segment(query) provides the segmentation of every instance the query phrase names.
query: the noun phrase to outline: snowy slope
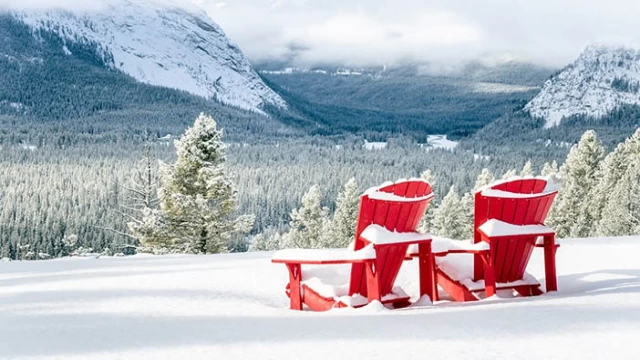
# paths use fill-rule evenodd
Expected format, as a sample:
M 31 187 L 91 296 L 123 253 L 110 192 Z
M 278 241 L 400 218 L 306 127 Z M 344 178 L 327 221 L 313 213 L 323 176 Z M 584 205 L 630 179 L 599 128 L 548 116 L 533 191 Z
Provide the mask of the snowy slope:
M 179 7 L 155 0 L 99 0 L 101 5 L 92 10 L 78 10 L 73 13 L 59 9 L 19 11 L 15 16 L 34 28 L 53 31 L 69 42 L 89 42 L 98 44 L 105 53 L 105 59 L 114 67 L 144 83 L 178 89 L 209 98 L 216 98 L 221 102 L 247 109 L 256 110 L 264 103 L 284 107 L 285 101 L 264 84 L 241 51 L 204 12 L 194 8 Z M 70 55 L 68 48 L 64 46 L 61 50 Z
M 640 93 L 638 89 L 640 82 L 640 50 L 628 48 L 616 48 L 598 45 L 588 46 L 575 62 L 545 83 L 540 93 L 525 106 L 525 110 L 529 111 L 531 115 L 545 119 L 547 128 L 558 125 L 563 117 L 579 114 L 589 115 L 597 118 L 607 114 L 622 104 L 640 104 Z
M 559 292 L 535 298 L 502 299 L 463 304 L 441 302 L 435 305 L 397 310 L 371 308 L 334 310 L 327 313 L 294 312 L 287 309 L 288 301 L 284 293 L 287 274 L 284 266 L 269 263 L 270 253 L 259 253 L 201 256 L 137 256 L 129 258 L 69 259 L 33 262 L 0 263 L 0 358 L 59 359 L 423 359 L 639 359 L 640 349 L 636 344 L 640 334 L 640 237 L 626 238 L 563 240 L 558 251 Z M 411 296 L 418 293 L 416 260 L 403 265 L 398 281 Z M 529 270 L 540 279 L 544 277 L 541 250 L 535 250 Z

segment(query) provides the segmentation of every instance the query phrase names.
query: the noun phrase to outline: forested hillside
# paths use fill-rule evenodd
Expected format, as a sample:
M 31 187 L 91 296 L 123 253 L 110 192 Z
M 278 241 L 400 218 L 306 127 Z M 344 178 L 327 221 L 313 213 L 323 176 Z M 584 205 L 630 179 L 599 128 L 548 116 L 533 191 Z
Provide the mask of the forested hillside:
M 292 117 L 304 123 L 307 130 L 320 134 L 333 134 L 346 132 L 360 134 L 369 138 L 393 136 L 399 134 L 410 134 L 419 141 L 423 141 L 429 134 L 447 134 L 455 138 L 468 136 L 503 114 L 522 106 L 537 94 L 539 87 L 551 74 L 551 70 L 525 64 L 507 63 L 493 68 L 474 63 L 447 75 L 436 75 L 421 66 L 400 66 L 381 69 L 374 68 L 351 70 L 332 68 L 308 70 L 290 69 L 286 71 L 264 70 L 262 74 L 268 84 L 283 96 L 291 106 L 293 113 Z

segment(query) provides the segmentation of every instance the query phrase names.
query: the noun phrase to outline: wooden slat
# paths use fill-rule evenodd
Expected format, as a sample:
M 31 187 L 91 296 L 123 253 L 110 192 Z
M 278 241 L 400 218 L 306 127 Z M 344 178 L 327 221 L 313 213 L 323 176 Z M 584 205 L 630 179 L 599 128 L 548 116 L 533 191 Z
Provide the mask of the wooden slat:
M 541 199 L 539 198 L 532 198 L 534 199 L 530 199 L 525 216 L 523 220 L 523 224 L 528 225 L 537 224 L 534 220 L 539 206 L 541 203 Z
M 407 223 L 406 219 L 408 218 L 412 208 L 412 204 L 408 203 L 404 203 L 403 205 L 402 203 L 399 213 L 399 220 L 396 225 L 396 229 L 398 232 L 402 232 L 406 231 L 407 227 Z
M 396 279 L 399 272 L 404 261 L 408 245 L 403 245 L 394 247 L 397 249 L 393 255 L 390 264 L 390 268 L 386 270 L 386 281 L 382 287 L 385 292 L 383 294 L 391 293 Z
M 516 180 L 508 182 L 507 182 L 505 187 L 506 191 L 516 193 L 520 193 L 523 182 L 522 180 Z
M 515 216 L 516 207 L 519 199 L 505 199 L 504 202 L 502 214 L 500 218 L 498 218 L 499 220 L 504 221 L 509 223 L 513 223 Z
M 423 201 L 418 204 L 418 208 L 416 212 L 416 216 L 414 216 L 413 220 L 405 231 L 416 231 L 419 224 L 423 216 L 428 205 L 430 200 L 427 200 Z
M 514 215 L 513 219 L 511 223 L 517 225 L 524 225 L 525 223 L 525 218 L 528 210 L 531 204 L 529 199 L 517 199 L 516 202 L 516 207 L 514 211 Z
M 526 247 L 526 243 L 525 239 L 515 238 L 514 241 L 516 245 L 514 248 L 514 252 L 512 256 L 512 260 L 510 266 L 506 270 L 507 274 L 507 278 L 512 279 L 517 278 L 518 274 L 518 270 L 521 264 L 522 255 Z
M 488 206 L 488 219 L 501 219 L 502 217 L 503 208 L 504 204 L 504 200 L 500 198 L 491 198 L 487 200 Z
M 512 278 L 513 274 L 511 270 L 519 265 L 513 265 L 520 262 L 520 255 L 518 252 L 518 248 L 521 243 L 518 238 L 512 238 L 507 240 L 508 244 L 507 251 L 505 257 L 505 261 L 503 265 L 502 272 L 502 276 L 495 275 L 498 277 L 504 277 L 508 282 Z
M 384 258 L 378 258 L 378 270 L 380 278 L 380 284 L 381 294 L 385 295 L 391 292 L 391 283 L 394 270 L 397 265 L 396 259 L 399 252 L 400 251 L 398 246 L 382 246 L 382 248 L 388 249 L 385 253 Z
M 375 201 L 376 204 L 372 222 L 373 224 L 377 224 L 382 226 L 386 226 L 386 221 L 390 204 L 386 201 Z
M 409 204 L 406 205 L 410 206 L 410 210 L 408 214 L 406 219 L 404 219 L 402 230 L 398 230 L 403 232 L 412 231 L 411 228 L 412 225 L 417 215 L 418 217 L 419 204 L 413 203 Z M 419 215 L 422 216 L 422 214 Z
M 547 200 L 548 200 L 543 210 L 539 221 L 543 224 L 549 211 L 552 205 L 556 194 L 550 194 L 546 196 Z
M 542 193 L 547 184 L 547 181 L 542 179 L 537 179 L 533 189 L 533 193 Z
M 535 242 L 536 237 L 530 236 L 524 239 L 525 246 L 522 253 L 521 260 L 519 264 L 516 274 L 519 280 L 523 276 L 531 256 L 534 248 Z
M 506 191 L 507 191 L 507 187 L 508 183 L 502 183 L 491 187 L 491 189 Z
M 408 182 L 403 182 L 398 184 L 393 188 L 393 192 L 395 195 L 402 196 L 406 196 L 407 189 L 409 184 Z
M 534 187 L 537 180 L 535 179 L 524 179 L 522 182 L 521 188 L 520 189 L 520 193 L 525 194 L 532 194 L 533 192 Z
M 373 215 L 375 210 L 376 202 L 368 198 L 368 196 L 363 196 L 361 199 L 361 203 L 358 218 L 358 223 L 356 229 L 355 242 L 355 246 L 354 250 L 359 250 L 366 245 L 360 240 L 360 235 L 365 228 L 370 225 L 373 221 Z
M 497 240 L 493 239 L 495 240 L 491 240 L 491 246 L 495 248 L 494 264 L 494 269 L 497 282 L 503 282 L 501 274 L 503 274 L 503 267 L 505 263 L 507 250 L 508 246 L 508 242 L 507 239 L 501 239 Z
M 389 230 L 392 231 L 396 230 L 397 226 L 399 222 L 403 222 L 399 215 L 404 204 L 395 202 L 395 203 L 389 203 L 386 219 L 384 223 L 384 227 Z
M 546 215 L 548 211 L 548 209 L 547 205 L 551 206 L 550 205 L 551 201 L 550 201 L 549 197 L 541 197 L 540 199 L 540 203 L 537 210 L 535 215 L 533 221 L 536 224 L 542 224 Z

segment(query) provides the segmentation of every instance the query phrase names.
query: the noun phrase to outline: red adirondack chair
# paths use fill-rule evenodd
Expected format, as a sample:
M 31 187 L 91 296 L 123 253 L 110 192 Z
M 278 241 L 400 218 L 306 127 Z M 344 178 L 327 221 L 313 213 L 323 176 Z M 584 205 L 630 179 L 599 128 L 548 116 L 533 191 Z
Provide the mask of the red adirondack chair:
M 302 310 L 303 303 L 313 310 L 319 311 L 328 310 L 335 307 L 362 306 L 375 300 L 398 307 L 409 305 L 409 297 L 401 290 L 393 286 L 410 244 L 419 244 L 420 274 L 420 295 L 429 295 L 433 300 L 436 287 L 430 236 L 415 231 L 430 201 L 434 196 L 430 185 L 425 181 L 416 179 L 384 184 L 377 188 L 372 188 L 362 195 L 353 248 L 340 250 L 291 249 L 275 252 L 271 262 L 286 264 L 289 271 L 289 282 L 286 293 L 290 298 L 291 309 Z M 326 293 L 326 288 L 316 282 L 305 281 L 305 275 L 301 268 L 302 264 L 309 265 L 336 264 L 351 264 L 347 294 Z
M 438 284 L 457 301 L 466 301 L 477 300 L 482 290 L 487 297 L 494 295 L 497 289 L 513 289 L 522 296 L 541 295 L 540 285 L 535 278 L 525 272 L 534 247 L 544 247 L 546 291 L 557 291 L 555 263 L 555 255 L 558 245 L 555 244 L 555 232 L 543 223 L 557 193 L 555 187 L 544 178 L 513 178 L 508 180 L 495 183 L 475 193 L 474 216 L 474 243 L 488 242 L 489 250 L 468 252 L 473 254 L 473 267 L 468 266 L 459 258 L 456 262 L 446 258 L 438 259 L 436 267 Z M 537 242 L 540 237 L 542 242 Z M 465 251 L 453 251 L 460 253 Z

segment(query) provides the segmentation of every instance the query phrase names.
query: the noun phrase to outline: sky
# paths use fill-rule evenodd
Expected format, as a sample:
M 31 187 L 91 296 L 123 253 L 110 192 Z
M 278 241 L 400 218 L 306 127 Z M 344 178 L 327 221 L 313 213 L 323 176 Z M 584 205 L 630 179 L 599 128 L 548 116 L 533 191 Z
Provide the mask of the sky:
M 424 62 L 445 67 L 476 60 L 490 64 L 507 60 L 518 60 L 554 67 L 562 67 L 575 59 L 584 47 L 592 43 L 637 46 L 640 42 L 640 32 L 637 25 L 640 18 L 640 1 L 635 0 L 355 0 L 150 0 L 187 4 L 196 4 L 206 11 L 253 62 L 282 61 L 299 66 L 309 66 L 327 64 L 354 65 L 379 65 L 403 62 Z M 0 0 L 0 5 L 4 4 L 37 7 L 56 5 L 74 8 L 93 7 L 96 1 L 78 0 Z
M 376 64 L 404 61 L 434 62 L 443 64 L 477 60 L 492 62 L 514 59 L 548 66 L 561 67 L 573 61 L 585 46 L 593 43 L 636 46 L 640 41 L 638 22 L 640 18 L 640 0 L 377 0 L 200 0 L 200 4 L 253 61 L 288 58 L 300 64 L 329 63 Z

